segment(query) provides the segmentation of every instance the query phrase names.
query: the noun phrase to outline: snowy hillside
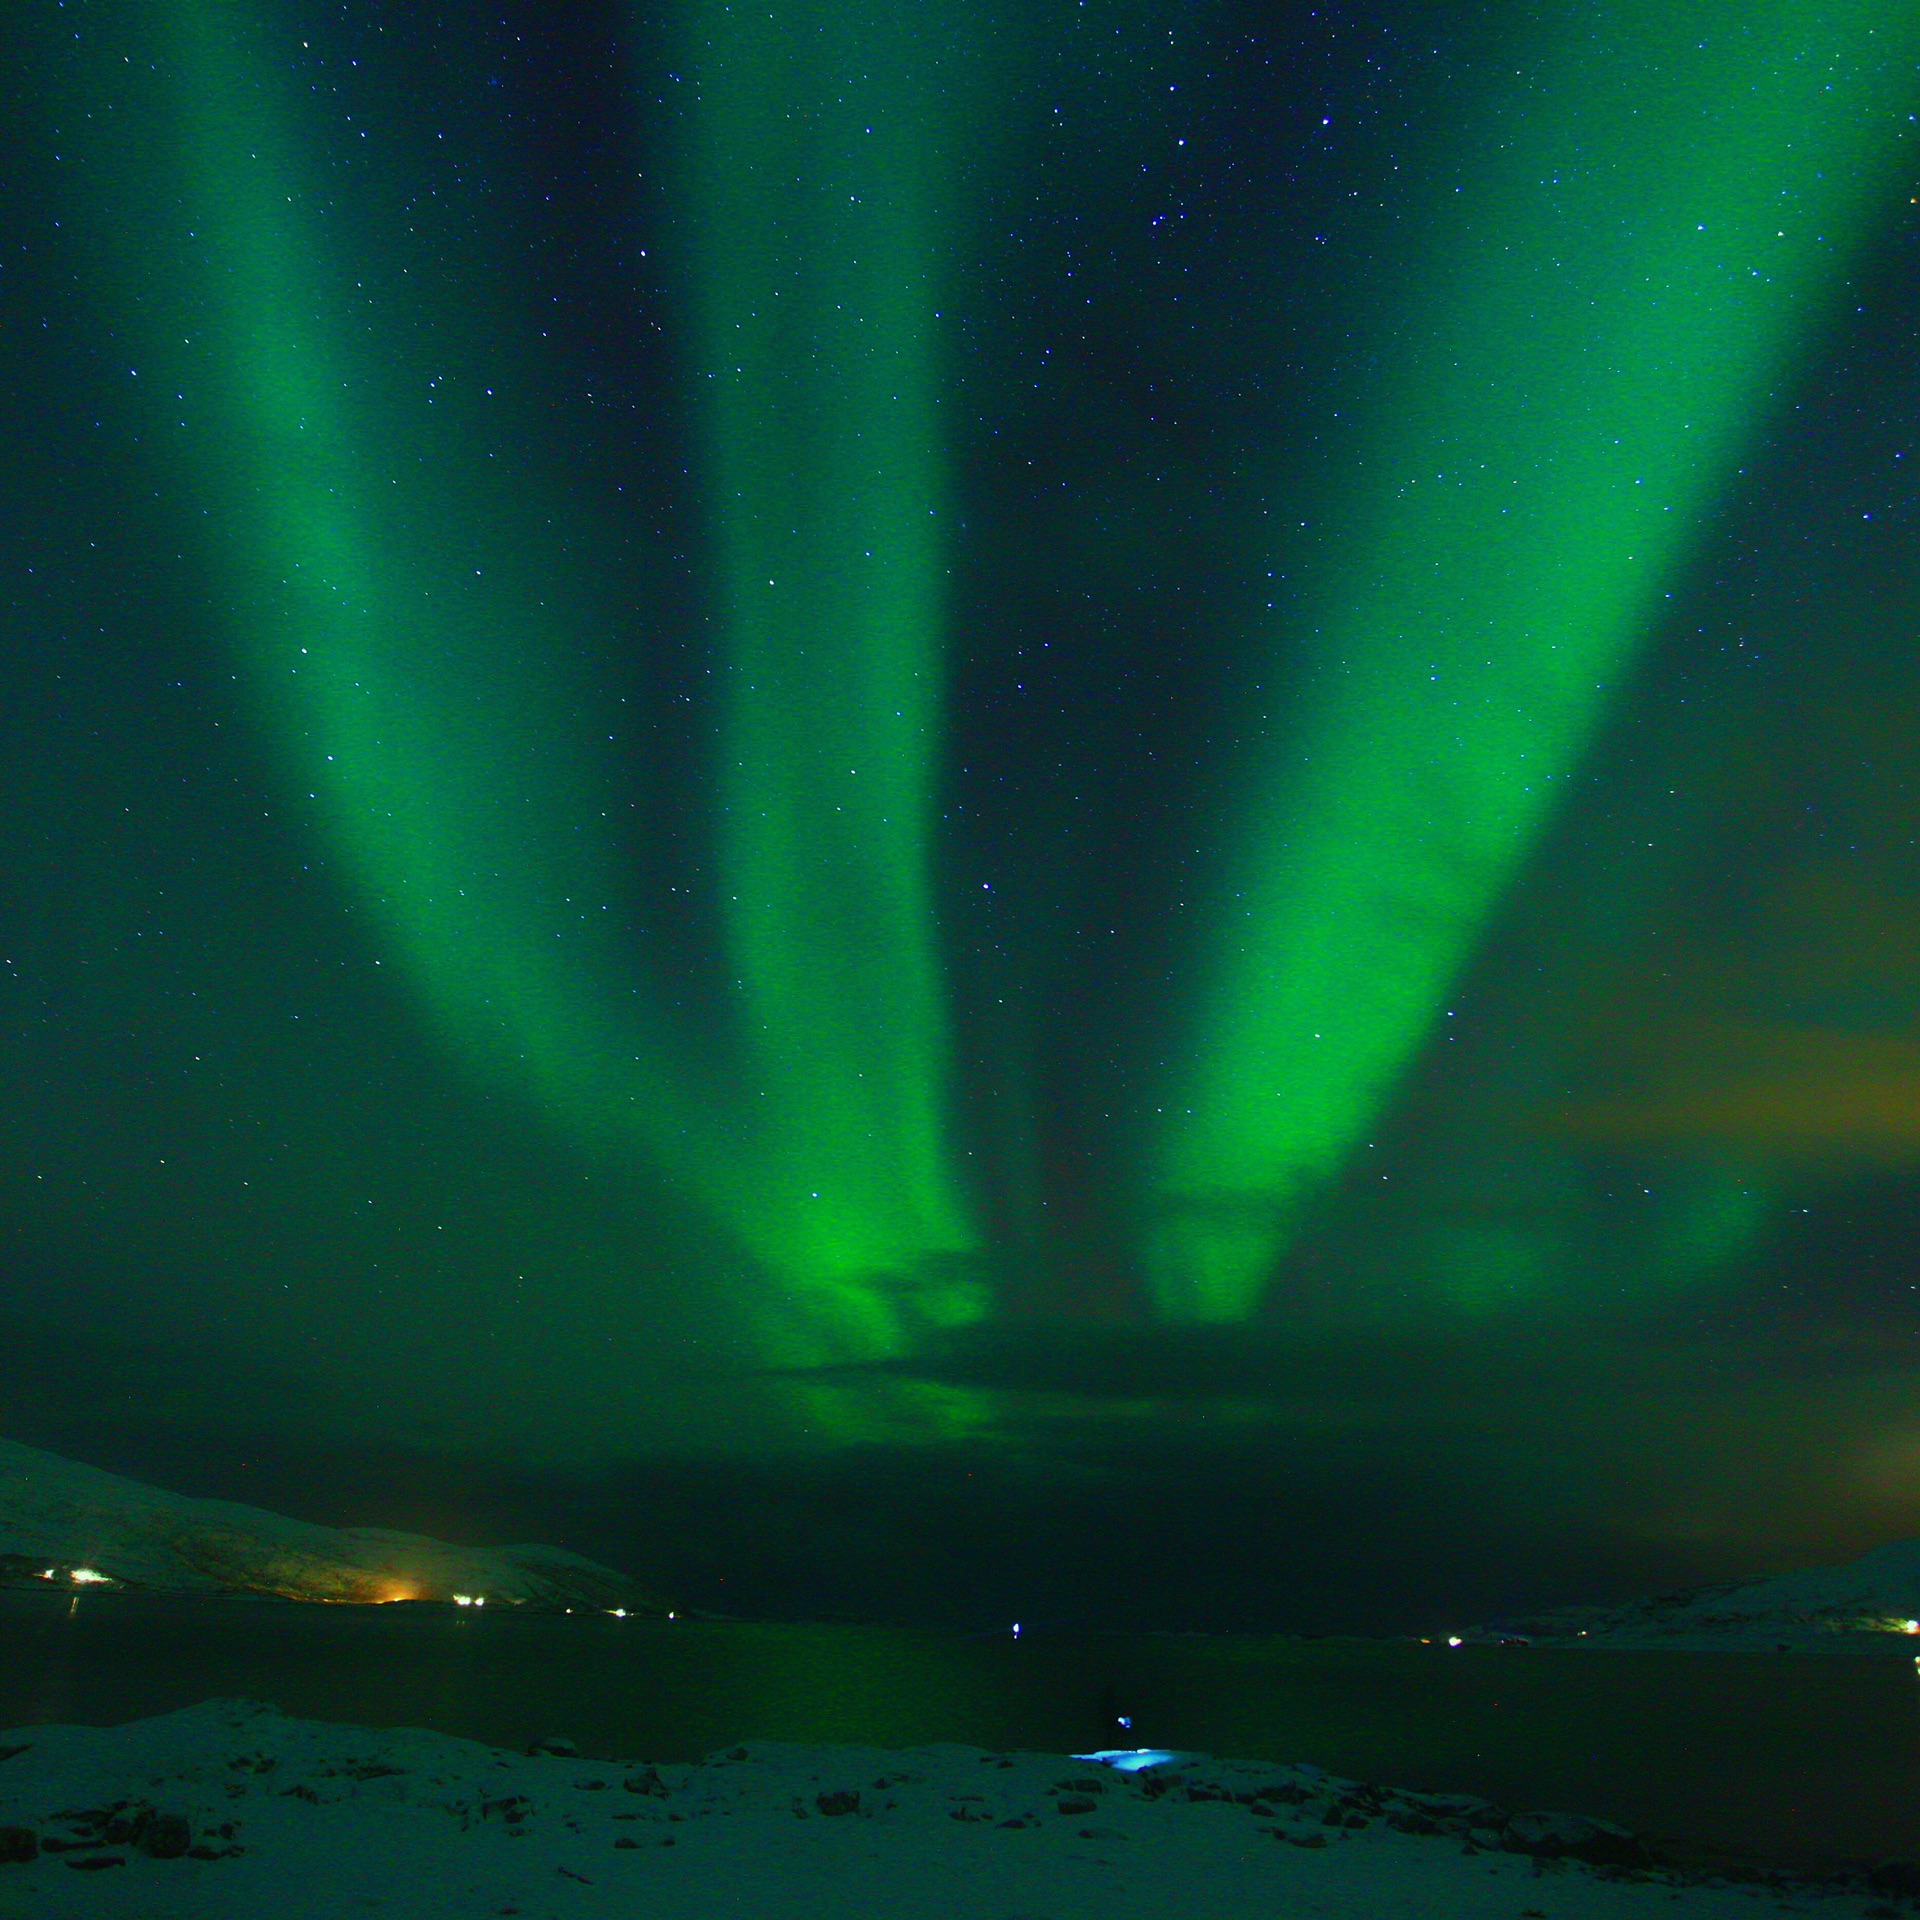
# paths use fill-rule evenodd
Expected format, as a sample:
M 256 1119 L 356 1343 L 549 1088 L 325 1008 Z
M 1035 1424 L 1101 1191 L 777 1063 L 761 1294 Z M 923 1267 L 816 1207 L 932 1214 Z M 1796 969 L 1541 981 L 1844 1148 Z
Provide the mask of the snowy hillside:
M 1505 1624 L 1539 1644 L 1607 1645 L 1685 1650 L 1746 1647 L 1808 1649 L 1872 1648 L 1920 1634 L 1920 1540 L 1887 1544 L 1841 1566 L 1815 1568 L 1760 1580 L 1659 1595 L 1609 1608 L 1569 1608 Z
M 235 1502 L 189 1498 L 0 1439 L 0 1584 L 118 1585 L 148 1590 L 258 1593 L 305 1600 L 359 1603 L 428 1600 L 552 1607 L 585 1606 L 663 1612 L 664 1607 L 615 1570 L 559 1549 L 538 1546 L 474 1549 L 382 1529 L 322 1527 Z

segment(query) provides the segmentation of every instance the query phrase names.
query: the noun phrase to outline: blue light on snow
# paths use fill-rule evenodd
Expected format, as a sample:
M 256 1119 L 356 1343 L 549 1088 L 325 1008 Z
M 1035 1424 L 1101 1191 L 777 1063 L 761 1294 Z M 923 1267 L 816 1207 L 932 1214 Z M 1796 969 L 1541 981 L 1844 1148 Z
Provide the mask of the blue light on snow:
M 1118 1771 L 1129 1773 L 1140 1771 L 1153 1766 L 1176 1762 L 1192 1757 L 1177 1751 L 1148 1748 L 1104 1750 L 1073 1754 L 1072 1758 L 1104 1764 Z

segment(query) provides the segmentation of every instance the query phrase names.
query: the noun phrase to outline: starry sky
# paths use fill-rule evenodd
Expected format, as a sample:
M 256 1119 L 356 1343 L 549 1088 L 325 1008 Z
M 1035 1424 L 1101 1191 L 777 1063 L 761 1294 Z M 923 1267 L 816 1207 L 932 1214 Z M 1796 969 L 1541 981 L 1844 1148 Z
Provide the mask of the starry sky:
M 675 6 L 28 0 L 7 16 L 0 255 L 0 1077 L 0 1431 L 151 1479 L 326 1519 L 561 1540 L 716 1608 L 974 1623 L 1001 1615 L 1146 1625 L 1398 1626 L 1786 1566 L 1920 1531 L 1920 18 L 1884 0 L 1153 6 L 1141 0 L 679 0 Z

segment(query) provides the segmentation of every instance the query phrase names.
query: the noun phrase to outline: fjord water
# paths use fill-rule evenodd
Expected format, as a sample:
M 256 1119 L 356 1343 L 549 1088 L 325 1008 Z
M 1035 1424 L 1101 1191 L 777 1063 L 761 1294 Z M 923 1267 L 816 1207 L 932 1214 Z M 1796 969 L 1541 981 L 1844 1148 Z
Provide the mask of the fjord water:
M 249 1601 L 17 1592 L 0 1595 L 0 1727 L 40 1722 L 118 1723 L 225 1694 L 266 1700 L 295 1715 L 379 1725 L 419 1725 L 510 1747 L 564 1735 L 589 1756 L 684 1760 L 748 1738 L 899 1746 L 939 1741 L 1057 1751 L 1146 1743 L 1317 1765 L 1351 1777 L 1605 1815 L 1662 1840 L 1797 1867 L 1920 1854 L 1920 1678 L 1911 1657 L 1429 1646 L 1405 1642 L 1028 1631 L 967 1637 L 885 1627 L 652 1621 L 419 1607 L 335 1608 Z

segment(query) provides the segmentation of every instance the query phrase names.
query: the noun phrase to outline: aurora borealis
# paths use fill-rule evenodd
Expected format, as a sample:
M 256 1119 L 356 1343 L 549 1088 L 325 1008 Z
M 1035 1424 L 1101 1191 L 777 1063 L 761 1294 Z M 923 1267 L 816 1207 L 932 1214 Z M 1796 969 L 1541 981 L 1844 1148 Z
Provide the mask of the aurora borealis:
M 1520 97 L 1478 99 L 1474 126 L 1453 131 L 1434 170 L 1453 190 L 1422 211 L 1406 274 L 1410 313 L 1380 357 L 1328 554 L 1287 606 L 1288 623 L 1314 634 L 1303 687 L 1227 863 L 1233 881 L 1186 1111 L 1172 1131 L 1158 1298 L 1170 1311 L 1234 1320 L 1254 1308 L 1298 1191 L 1339 1171 L 1415 1048 L 1651 622 L 1657 602 L 1764 416 L 1773 383 L 1837 294 L 1836 270 L 1889 193 L 1915 53 L 1880 10 L 1742 6 L 1717 12 L 1623 9 L 1610 43 L 1543 26 Z
M 1117 1487 L 1224 1475 L 1219 1522 L 1347 1477 L 1383 1514 L 1579 1409 L 1511 1494 L 1516 1538 L 1561 1527 L 1578 1480 L 1648 1564 L 1867 1532 L 1903 1508 L 1913 1126 L 1916 501 L 1920 25 L 1886 4 L 1336 9 L 600 4 L 575 13 L 305 9 L 289 0 L 37 0 L 10 20 L 6 725 L 6 1327 L 35 1370 L 6 1432 L 138 1449 L 488 1460 L 496 1473 L 850 1474 L 895 1521 L 847 1524 L 879 1554 L 917 1484 Z M 1680 1454 L 1700 1482 L 1682 1520 L 1649 1465 Z
M 943 65 L 931 22 L 826 4 L 761 17 L 715 5 L 687 21 L 685 54 L 696 99 L 676 176 L 691 211 L 684 269 L 719 610 L 728 660 L 717 801 L 728 957 L 740 980 L 782 1230 L 771 1256 L 798 1280 L 839 1284 L 871 1302 L 847 1332 L 860 1351 L 897 1351 L 888 1282 L 922 1280 L 928 1260 L 975 1250 L 946 1136 L 947 1052 L 929 843 L 943 690 L 948 480 L 941 414 L 940 241 L 957 219 L 940 201 L 953 163 Z M 969 1316 L 966 1284 L 949 1279 L 918 1287 L 925 1319 Z

